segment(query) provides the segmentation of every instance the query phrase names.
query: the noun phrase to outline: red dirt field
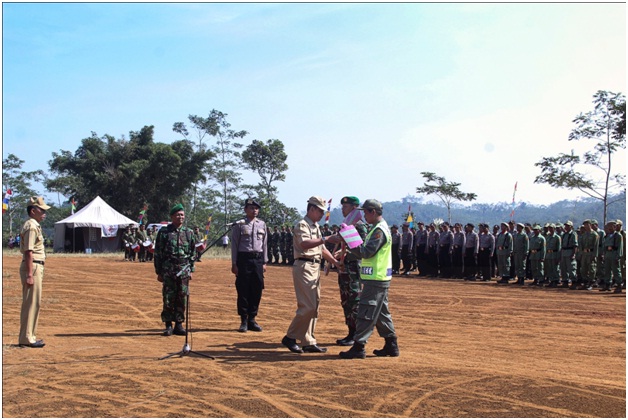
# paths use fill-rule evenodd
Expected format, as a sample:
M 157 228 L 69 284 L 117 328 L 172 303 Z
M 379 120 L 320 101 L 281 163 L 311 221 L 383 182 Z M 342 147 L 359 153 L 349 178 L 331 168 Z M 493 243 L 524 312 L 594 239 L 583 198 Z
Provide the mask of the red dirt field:
M 161 290 L 151 263 L 125 263 L 120 256 L 48 256 L 38 336 L 48 343 L 44 349 L 17 348 L 21 294 L 18 255 L 3 256 L 3 348 L 2 417 L 447 417 L 626 417 L 626 296 L 606 293 L 497 285 L 493 283 L 394 277 L 390 293 L 390 309 L 399 336 L 400 358 L 376 358 L 371 352 L 384 344 L 375 332 L 368 343 L 366 360 L 340 360 L 335 340 L 346 335 L 335 273 L 322 278 L 322 300 L 317 332 L 318 344 L 330 348 L 327 354 L 291 354 L 280 342 L 296 310 L 290 267 L 269 266 L 258 320 L 265 331 L 238 333 L 239 320 L 235 309 L 236 290 L 227 259 L 205 259 L 199 263 L 191 285 L 191 350 L 213 356 L 215 361 L 194 355 L 157 360 L 183 348 L 184 337 L 161 337 Z

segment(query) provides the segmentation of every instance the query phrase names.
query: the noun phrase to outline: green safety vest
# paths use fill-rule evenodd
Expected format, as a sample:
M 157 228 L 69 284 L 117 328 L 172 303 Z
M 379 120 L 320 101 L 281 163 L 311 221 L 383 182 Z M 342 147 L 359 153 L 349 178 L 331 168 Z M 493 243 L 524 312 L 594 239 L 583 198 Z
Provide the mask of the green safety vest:
M 363 280 L 367 280 L 388 281 L 392 279 L 392 240 L 390 231 L 386 222 L 382 220 L 370 230 L 365 239 L 366 244 L 369 240 L 374 231 L 379 227 L 386 237 L 386 242 L 376 254 L 370 258 L 363 258 L 361 264 L 361 271 L 360 278 Z

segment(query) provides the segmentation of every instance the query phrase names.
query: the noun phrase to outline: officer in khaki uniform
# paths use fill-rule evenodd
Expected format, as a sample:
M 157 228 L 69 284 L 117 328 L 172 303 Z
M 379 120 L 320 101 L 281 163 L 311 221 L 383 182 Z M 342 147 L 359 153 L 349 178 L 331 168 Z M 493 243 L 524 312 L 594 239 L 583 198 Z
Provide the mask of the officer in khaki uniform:
M 36 334 L 41 303 L 41 299 L 44 271 L 45 257 L 44 238 L 40 224 L 46 217 L 46 211 L 51 207 L 46 205 L 42 197 L 31 197 L 27 206 L 27 211 L 29 218 L 24 224 L 21 231 L 20 251 L 23 257 L 20 267 L 20 274 L 23 298 L 22 302 L 20 320 L 19 347 L 41 348 L 45 346 L 44 340 L 36 340 Z
M 318 347 L 314 336 L 320 301 L 320 272 L 322 257 L 329 263 L 341 268 L 341 263 L 332 256 L 325 246 L 326 239 L 322 234 L 318 223 L 322 218 L 326 210 L 326 201 L 318 196 L 312 196 L 308 201 L 306 216 L 296 224 L 293 230 L 293 245 L 295 262 L 293 266 L 293 280 L 297 302 L 297 309 L 296 314 L 289 327 L 281 343 L 291 351 L 297 353 L 309 352 L 314 353 L 324 353 L 328 349 Z M 296 343 L 297 339 L 302 343 L 302 348 Z

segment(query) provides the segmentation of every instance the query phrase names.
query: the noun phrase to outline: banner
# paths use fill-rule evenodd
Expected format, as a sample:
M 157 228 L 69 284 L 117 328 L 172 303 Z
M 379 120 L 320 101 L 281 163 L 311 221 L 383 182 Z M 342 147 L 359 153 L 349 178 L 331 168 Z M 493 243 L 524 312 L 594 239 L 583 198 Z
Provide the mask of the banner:
M 7 189 L 7 190 L 4 197 L 2 205 L 2 213 L 4 214 L 8 209 L 10 199 L 12 195 L 12 191 L 11 189 Z
M 409 223 L 409 228 L 413 228 L 413 215 L 411 209 L 411 205 L 409 204 L 408 212 L 408 216 L 406 222 Z
M 118 229 L 118 225 L 102 225 L 101 230 L 101 237 L 116 237 Z
M 323 223 L 328 224 L 330 217 L 331 206 L 332 198 L 330 198 L 328 202 L 328 205 L 326 213 L 325 222 Z

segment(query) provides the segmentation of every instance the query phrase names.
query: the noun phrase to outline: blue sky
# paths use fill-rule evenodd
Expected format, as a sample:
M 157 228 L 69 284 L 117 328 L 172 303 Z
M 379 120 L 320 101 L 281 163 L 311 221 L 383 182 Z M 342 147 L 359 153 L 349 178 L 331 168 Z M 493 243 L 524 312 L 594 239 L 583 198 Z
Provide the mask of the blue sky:
M 279 184 L 280 200 L 303 211 L 308 196 L 320 195 L 337 203 L 344 194 L 393 202 L 411 194 L 424 183 L 420 171 L 431 171 L 461 184 L 462 191 L 478 193 L 477 202 L 511 201 L 514 183 L 518 181 L 517 202 L 546 203 L 579 196 L 576 192 L 534 184 L 537 160 L 563 152 L 586 150 L 587 145 L 567 141 L 574 116 L 592 109 L 592 95 L 599 89 L 626 93 L 626 4 L 283 4 L 279 3 L 95 4 L 3 3 L 3 134 L 3 159 L 11 152 L 26 161 L 24 170 L 47 169 L 53 152 L 77 149 L 81 140 L 94 132 L 118 137 L 154 124 L 156 141 L 169 142 L 179 139 L 171 127 L 191 114 L 206 116 L 212 108 L 226 113 L 233 129 L 249 131 L 245 142 L 275 138 L 285 143 L 289 168 L 286 183 Z M 620 153 L 620 167 L 625 174 L 625 153 Z M 255 181 L 255 176 L 246 174 L 246 181 Z

